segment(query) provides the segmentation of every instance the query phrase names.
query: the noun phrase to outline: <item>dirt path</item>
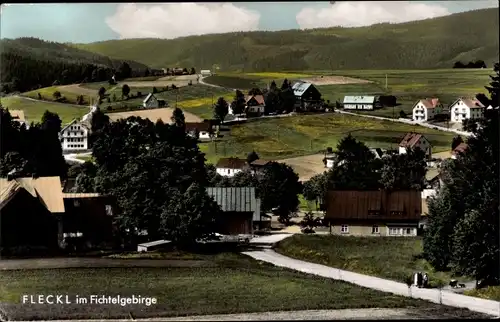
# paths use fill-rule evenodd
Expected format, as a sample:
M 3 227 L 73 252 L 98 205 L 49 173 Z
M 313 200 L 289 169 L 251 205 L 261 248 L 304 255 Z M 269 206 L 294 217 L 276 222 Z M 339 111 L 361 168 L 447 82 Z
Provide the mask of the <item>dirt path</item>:
M 341 76 L 320 76 L 316 77 L 313 77 L 301 79 L 303 81 L 311 83 L 314 85 L 320 86 L 325 85 L 334 85 L 357 84 L 361 84 L 372 83 L 372 81 L 361 79 L 349 77 Z

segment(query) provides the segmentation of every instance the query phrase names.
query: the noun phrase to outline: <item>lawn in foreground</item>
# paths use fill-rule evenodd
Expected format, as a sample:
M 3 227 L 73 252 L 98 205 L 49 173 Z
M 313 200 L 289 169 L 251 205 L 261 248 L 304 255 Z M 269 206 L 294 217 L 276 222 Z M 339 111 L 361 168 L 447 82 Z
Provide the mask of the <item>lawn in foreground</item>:
M 129 318 L 129 311 L 135 318 L 148 317 L 257 312 L 285 310 L 363 308 L 433 307 L 431 303 L 398 296 L 360 287 L 346 283 L 305 274 L 276 267 L 236 254 L 214 255 L 211 265 L 205 267 L 189 268 L 125 268 L 28 270 L 2 271 L 0 275 L 0 303 L 11 303 L 3 307 L 11 319 L 22 320 L 36 319 L 119 318 Z M 71 300 L 77 295 L 81 298 L 93 294 L 111 296 L 128 296 L 157 297 L 158 303 L 149 307 L 137 305 L 128 305 L 124 307 L 116 305 L 35 305 L 17 304 L 23 294 L 67 294 Z M 17 313 L 13 313 L 17 307 Z
M 421 238 L 376 237 L 365 237 L 322 235 L 295 235 L 280 242 L 275 250 L 283 255 L 358 273 L 404 282 L 406 278 L 419 271 L 428 273 L 430 285 L 434 286 L 440 281 L 447 284 L 452 277 L 449 272 L 437 272 L 422 258 L 423 246 Z M 462 277 L 457 277 L 462 281 Z
M 445 151 L 449 149 L 454 133 L 440 131 L 419 126 L 372 119 L 337 113 L 330 114 L 304 115 L 259 120 L 231 126 L 231 130 L 227 132 L 221 132 L 224 136 L 220 141 L 207 143 L 204 151 L 207 155 L 207 160 L 216 157 L 244 157 L 253 150 L 257 152 L 262 159 L 281 159 L 313 154 L 323 151 L 328 147 L 335 148 L 340 140 L 349 133 L 372 148 L 396 148 L 405 134 L 412 131 L 424 134 L 431 143 L 435 152 Z
M 23 110 L 26 119 L 30 122 L 40 122 L 43 113 L 47 110 L 58 114 L 62 121 L 63 125 L 86 114 L 89 110 L 88 106 L 82 106 L 80 107 L 73 105 L 40 101 L 34 101 L 18 97 L 8 97 L 0 99 L 2 106 L 11 110 Z

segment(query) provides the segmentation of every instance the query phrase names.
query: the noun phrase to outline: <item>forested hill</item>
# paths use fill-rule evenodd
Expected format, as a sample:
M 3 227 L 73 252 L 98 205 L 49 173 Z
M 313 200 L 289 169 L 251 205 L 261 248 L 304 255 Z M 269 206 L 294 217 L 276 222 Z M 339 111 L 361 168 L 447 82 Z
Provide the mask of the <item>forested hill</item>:
M 34 38 L 19 38 L 17 39 L 4 39 L 0 40 L 1 55 L 0 74 L 3 92 L 24 91 L 39 87 L 51 86 L 54 82 L 61 83 L 76 83 L 93 80 L 108 80 L 114 70 L 118 70 L 124 61 L 110 58 L 100 54 L 90 52 L 55 42 L 48 42 Z M 142 76 L 148 67 L 144 64 L 129 60 L 125 60 L 132 70 Z
M 396 24 L 378 24 L 367 27 L 349 28 L 331 28 L 307 30 L 295 30 L 271 32 L 244 32 L 186 37 L 171 40 L 153 39 L 137 39 L 117 40 L 75 45 L 76 47 L 118 59 L 128 59 L 137 61 L 156 68 L 176 66 L 194 66 L 198 69 L 211 68 L 212 64 L 217 64 L 224 70 L 267 71 L 277 70 L 334 69 L 407 69 L 434 68 L 451 68 L 456 61 L 484 60 L 489 67 L 499 59 L 499 25 L 498 8 L 471 11 L 427 20 Z

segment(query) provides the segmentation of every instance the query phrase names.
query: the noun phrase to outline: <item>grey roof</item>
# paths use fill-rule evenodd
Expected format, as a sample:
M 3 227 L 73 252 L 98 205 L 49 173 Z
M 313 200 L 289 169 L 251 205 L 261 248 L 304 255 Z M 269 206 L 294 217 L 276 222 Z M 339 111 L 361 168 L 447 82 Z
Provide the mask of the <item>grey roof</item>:
M 346 104 L 373 104 L 375 101 L 376 96 L 345 96 L 344 99 L 343 103 Z
M 155 99 L 156 97 L 151 93 L 149 93 L 143 101 L 143 103 L 147 103 L 150 99 L 154 97 Z
M 293 85 L 292 88 L 293 91 L 295 96 L 302 96 L 305 91 L 313 84 L 309 83 L 303 82 L 298 82 Z
M 232 211 L 237 212 L 254 212 L 261 207 L 259 207 L 260 202 L 255 197 L 255 187 L 207 187 L 207 191 L 208 195 L 214 199 L 224 212 Z

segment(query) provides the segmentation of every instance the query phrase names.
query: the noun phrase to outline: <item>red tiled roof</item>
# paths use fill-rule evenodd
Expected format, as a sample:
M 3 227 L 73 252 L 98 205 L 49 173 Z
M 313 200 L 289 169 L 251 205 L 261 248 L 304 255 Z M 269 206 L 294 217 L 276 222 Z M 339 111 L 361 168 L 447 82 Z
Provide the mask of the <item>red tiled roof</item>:
M 478 100 L 474 98 L 462 98 L 463 103 L 468 107 L 471 108 L 484 108 L 484 105 Z
M 422 138 L 423 138 L 423 135 L 416 133 L 407 133 L 402 140 L 399 145 L 401 147 L 410 147 L 410 148 L 414 147 L 417 142 Z
M 265 104 L 265 101 L 263 95 L 254 95 L 252 96 L 247 96 L 246 100 L 247 104 L 249 100 L 250 101 L 253 97 L 257 102 L 258 104 L 263 105 Z
M 427 108 L 435 108 L 439 106 L 440 105 L 439 98 L 428 98 L 424 99 L 421 99 L 420 102 Z
M 264 160 L 258 159 L 254 161 L 250 164 L 252 165 L 257 166 L 264 166 L 271 162 L 270 160 Z
M 460 153 L 464 153 L 466 151 L 467 147 L 468 147 L 466 143 L 460 143 L 452 152 L 453 155 L 456 155 Z
M 216 165 L 216 168 L 240 169 L 244 169 L 248 166 L 246 160 L 237 158 L 220 158 Z

